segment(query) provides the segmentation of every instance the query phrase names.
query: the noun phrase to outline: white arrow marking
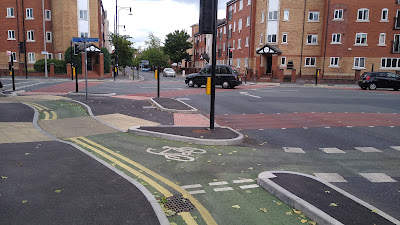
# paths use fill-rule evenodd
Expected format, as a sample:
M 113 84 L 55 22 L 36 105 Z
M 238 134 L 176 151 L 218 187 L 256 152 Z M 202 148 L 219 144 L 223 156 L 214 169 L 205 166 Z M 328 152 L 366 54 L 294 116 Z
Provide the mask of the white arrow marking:
M 261 98 L 261 97 L 249 94 L 246 92 L 240 92 L 240 94 L 241 94 L 252 97 L 257 98 Z

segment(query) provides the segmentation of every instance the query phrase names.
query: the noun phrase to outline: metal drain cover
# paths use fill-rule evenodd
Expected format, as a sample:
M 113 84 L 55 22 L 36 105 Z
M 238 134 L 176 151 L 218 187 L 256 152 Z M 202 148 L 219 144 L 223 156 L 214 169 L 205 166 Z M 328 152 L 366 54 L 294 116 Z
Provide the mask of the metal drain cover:
M 167 198 L 167 203 L 164 205 L 169 209 L 176 212 L 177 213 L 183 212 L 187 212 L 194 209 L 194 207 L 192 203 L 187 199 L 181 196 L 175 196 Z

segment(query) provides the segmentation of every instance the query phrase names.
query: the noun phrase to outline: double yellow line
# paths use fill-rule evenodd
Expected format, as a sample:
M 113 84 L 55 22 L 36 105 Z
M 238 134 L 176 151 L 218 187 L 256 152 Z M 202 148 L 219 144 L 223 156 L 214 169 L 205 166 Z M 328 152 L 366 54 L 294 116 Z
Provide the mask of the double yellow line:
M 206 223 L 210 225 L 215 225 L 217 224 L 208 211 L 204 207 L 201 203 L 185 190 L 178 185 L 145 167 L 124 156 L 109 149 L 88 139 L 84 137 L 77 137 L 68 139 L 98 154 L 108 160 L 124 169 L 133 175 L 138 177 L 153 187 L 161 193 L 166 197 L 172 197 L 173 194 L 154 180 L 154 178 L 160 181 L 171 188 L 180 193 L 186 198 L 189 199 L 199 212 Z M 183 213 L 178 213 L 188 225 L 193 225 L 197 224 L 197 223 L 190 214 L 189 212 L 181 212 Z M 150 177 L 144 174 L 143 172 L 147 173 Z
M 30 102 L 32 103 L 24 103 L 31 106 L 37 109 L 45 115 L 45 118 L 42 120 L 53 120 L 57 119 L 57 115 L 56 112 L 46 107 L 36 103 Z

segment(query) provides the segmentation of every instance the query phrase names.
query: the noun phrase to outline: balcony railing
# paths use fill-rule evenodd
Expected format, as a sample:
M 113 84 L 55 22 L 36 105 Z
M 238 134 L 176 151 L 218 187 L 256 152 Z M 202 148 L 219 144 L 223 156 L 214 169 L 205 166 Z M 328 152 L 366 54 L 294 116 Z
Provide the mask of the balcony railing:
M 392 41 L 392 49 L 391 53 L 400 53 L 400 42 L 398 41 Z
M 400 17 L 394 17 L 394 29 L 400 29 Z

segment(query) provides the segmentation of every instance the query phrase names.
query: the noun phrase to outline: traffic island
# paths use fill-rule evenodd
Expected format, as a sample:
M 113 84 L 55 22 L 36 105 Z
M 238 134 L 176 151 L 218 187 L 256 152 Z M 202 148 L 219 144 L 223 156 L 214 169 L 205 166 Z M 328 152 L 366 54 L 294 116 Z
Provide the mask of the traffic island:
M 216 127 L 213 131 L 206 127 L 195 127 L 173 126 L 136 126 L 128 129 L 128 132 L 139 135 L 154 137 L 183 142 L 206 145 L 235 145 L 243 143 L 244 135 L 228 127 Z
M 302 212 L 307 216 L 319 224 L 395 224 L 400 224 L 400 221 L 381 211 L 375 207 L 329 183 L 310 175 L 299 173 L 283 171 L 269 171 L 258 174 L 257 183 L 273 195 L 292 207 Z
M 156 98 L 152 98 L 151 97 L 150 102 L 154 105 L 159 109 L 163 111 L 171 112 L 184 113 L 198 113 L 198 110 L 196 109 L 184 102 L 173 98 L 169 98 L 157 97 Z

